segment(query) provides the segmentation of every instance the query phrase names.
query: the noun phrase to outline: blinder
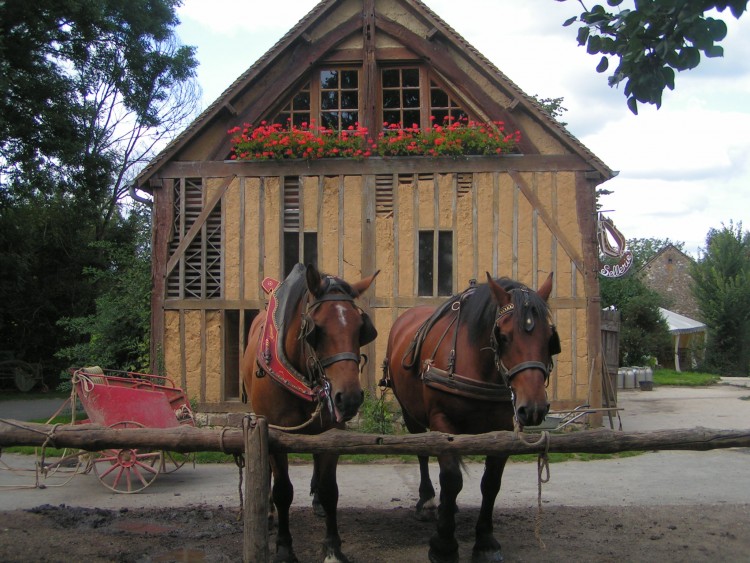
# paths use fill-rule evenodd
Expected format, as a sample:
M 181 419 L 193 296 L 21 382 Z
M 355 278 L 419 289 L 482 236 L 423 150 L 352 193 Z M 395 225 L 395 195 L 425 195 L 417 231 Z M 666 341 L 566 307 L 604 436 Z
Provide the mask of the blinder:
M 549 342 L 549 355 L 552 356 L 557 355 L 561 353 L 561 345 L 560 338 L 555 326 L 552 324 L 552 335 Z
M 374 341 L 377 337 L 378 333 L 369 315 L 362 310 L 361 315 L 363 324 L 360 330 L 360 336 L 359 345 L 362 347 Z

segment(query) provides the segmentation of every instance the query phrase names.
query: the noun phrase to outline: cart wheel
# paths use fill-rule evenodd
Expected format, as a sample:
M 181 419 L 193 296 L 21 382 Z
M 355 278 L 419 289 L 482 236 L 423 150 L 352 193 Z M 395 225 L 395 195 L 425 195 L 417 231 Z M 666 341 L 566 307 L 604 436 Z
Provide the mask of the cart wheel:
M 158 474 L 163 463 L 161 451 L 126 448 L 105 450 L 95 455 L 90 462 L 93 467 L 95 473 L 102 484 L 114 492 L 127 494 L 140 492 L 151 484 Z M 143 427 L 140 423 L 128 421 L 111 424 L 109 428 L 117 429 Z
M 30 366 L 22 364 L 18 364 L 13 369 L 14 382 L 18 390 L 25 393 L 31 391 L 37 382 L 37 378 L 32 367 Z
M 173 473 L 189 462 L 195 465 L 195 453 L 183 453 L 168 451 L 162 451 L 163 456 L 162 461 L 161 473 Z

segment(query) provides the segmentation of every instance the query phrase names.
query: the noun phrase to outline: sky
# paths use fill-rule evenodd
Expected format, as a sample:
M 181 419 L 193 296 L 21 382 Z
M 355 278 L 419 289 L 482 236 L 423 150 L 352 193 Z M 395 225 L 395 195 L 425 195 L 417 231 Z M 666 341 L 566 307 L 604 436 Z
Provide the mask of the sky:
M 594 71 L 600 56 L 589 55 L 576 42 L 577 24 L 564 28 L 561 23 L 582 11 L 579 2 L 546 0 L 424 0 L 427 5 L 525 92 L 543 98 L 564 98 L 565 114 L 561 117 L 570 132 L 619 175 L 600 186 L 614 192 L 599 199 L 603 209 L 626 238 L 654 238 L 682 242 L 687 253 L 699 258 L 709 229 L 742 222 L 744 230 L 750 229 L 750 14 L 736 21 L 728 10 L 719 15 L 727 24 L 730 32 L 723 42 L 724 58 L 703 59 L 697 69 L 677 74 L 675 91 L 665 91 L 661 109 L 639 103 L 639 116 L 630 113 L 621 89 L 608 87 L 605 75 Z M 318 0 L 277 0 L 271 3 L 254 0 L 186 0 L 177 12 L 181 22 L 176 31 L 183 43 L 197 47 L 197 77 L 203 93 L 202 107 L 206 107 L 316 5 Z

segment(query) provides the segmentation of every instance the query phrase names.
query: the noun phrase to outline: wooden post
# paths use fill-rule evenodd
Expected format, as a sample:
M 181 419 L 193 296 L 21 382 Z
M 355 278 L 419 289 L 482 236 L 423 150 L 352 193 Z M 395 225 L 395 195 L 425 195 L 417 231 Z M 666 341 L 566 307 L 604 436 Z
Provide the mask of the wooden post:
M 268 427 L 265 417 L 250 414 L 243 419 L 243 433 L 245 448 L 245 471 L 244 506 L 243 510 L 244 520 L 243 563 L 268 563 L 270 556 L 268 541 L 268 519 L 269 509 L 270 475 L 268 440 Z

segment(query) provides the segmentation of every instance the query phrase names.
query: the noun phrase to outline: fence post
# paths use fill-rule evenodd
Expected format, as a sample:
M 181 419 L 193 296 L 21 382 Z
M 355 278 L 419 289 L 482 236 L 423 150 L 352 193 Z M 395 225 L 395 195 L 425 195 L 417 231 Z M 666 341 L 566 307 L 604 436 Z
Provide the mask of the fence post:
M 270 558 L 268 542 L 268 524 L 270 485 L 270 472 L 268 442 L 268 428 L 266 418 L 251 414 L 243 418 L 243 428 L 245 467 L 245 484 L 243 513 L 244 519 L 243 556 L 244 563 L 267 563 Z

